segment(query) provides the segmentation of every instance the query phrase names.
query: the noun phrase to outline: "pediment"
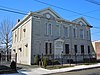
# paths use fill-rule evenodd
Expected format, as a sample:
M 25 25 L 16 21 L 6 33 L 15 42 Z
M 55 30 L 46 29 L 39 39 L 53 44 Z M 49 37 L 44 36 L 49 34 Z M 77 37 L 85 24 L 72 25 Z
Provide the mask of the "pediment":
M 64 40 L 60 38 L 56 39 L 55 38 L 55 42 L 60 41 L 60 42 L 64 42 Z
M 84 19 L 86 18 L 80 17 L 82 18 L 78 18 L 72 21 L 73 22 L 77 23 L 81 25 L 83 25 L 93 27 Z
M 61 20 L 61 18 L 55 11 L 50 8 L 48 8 L 35 12 L 42 15 L 48 18 L 60 18 Z

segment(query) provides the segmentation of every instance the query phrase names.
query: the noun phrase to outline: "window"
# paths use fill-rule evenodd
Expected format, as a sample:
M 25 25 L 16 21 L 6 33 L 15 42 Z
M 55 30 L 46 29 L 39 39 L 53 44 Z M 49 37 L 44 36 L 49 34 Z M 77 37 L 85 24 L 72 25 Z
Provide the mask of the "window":
M 74 48 L 76 54 L 77 52 L 77 45 L 74 45 Z
M 84 37 L 84 33 L 83 29 L 80 29 L 80 38 L 83 39 Z
M 24 27 L 23 32 L 24 37 L 25 37 L 26 29 Z
M 52 24 L 49 23 L 48 25 L 46 22 L 46 35 L 52 35 Z
M 89 40 L 89 31 L 87 31 L 87 40 Z
M 47 55 L 48 54 L 52 54 L 52 43 L 50 43 L 46 42 L 45 45 L 45 54 Z
M 52 43 L 49 43 L 49 46 L 50 54 L 52 54 Z
M 48 52 L 48 43 L 45 43 L 45 53 L 47 56 Z
M 17 41 L 17 37 L 16 32 L 15 30 L 15 36 L 14 34 L 15 38 L 15 43 Z
M 73 35 L 75 39 L 76 37 L 76 29 L 74 27 L 73 31 Z
M 88 53 L 90 53 L 90 46 L 88 46 Z
M 57 32 L 58 36 L 60 36 L 60 25 L 57 25 L 58 34 Z
M 48 35 L 48 24 L 46 22 L 46 35 Z
M 81 53 L 84 54 L 84 45 L 81 45 Z
M 68 27 L 64 27 L 64 33 L 65 37 L 68 37 Z
M 22 38 L 22 27 L 20 27 L 20 42 Z
M 68 54 L 69 54 L 69 44 L 65 44 L 65 53 Z
M 82 26 L 83 26 L 83 24 L 80 20 L 79 24 Z
M 52 25 L 50 24 L 48 24 L 48 29 L 49 35 L 52 35 Z
M 22 52 L 22 48 L 19 48 L 20 52 Z

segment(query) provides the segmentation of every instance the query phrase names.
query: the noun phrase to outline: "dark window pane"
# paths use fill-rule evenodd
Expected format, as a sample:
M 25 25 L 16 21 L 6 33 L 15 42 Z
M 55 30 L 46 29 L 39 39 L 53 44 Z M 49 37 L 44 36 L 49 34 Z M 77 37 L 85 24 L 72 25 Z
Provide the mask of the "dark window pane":
M 52 54 L 52 43 L 49 44 L 50 50 L 50 54 Z
M 88 46 L 88 53 L 90 53 L 90 46 Z
M 84 45 L 81 45 L 81 53 L 84 53 Z
M 69 54 L 69 44 L 65 44 L 65 53 L 68 54 Z
M 45 43 L 45 54 L 48 54 L 48 43 Z
M 76 54 L 77 52 L 77 45 L 74 45 L 74 48 Z

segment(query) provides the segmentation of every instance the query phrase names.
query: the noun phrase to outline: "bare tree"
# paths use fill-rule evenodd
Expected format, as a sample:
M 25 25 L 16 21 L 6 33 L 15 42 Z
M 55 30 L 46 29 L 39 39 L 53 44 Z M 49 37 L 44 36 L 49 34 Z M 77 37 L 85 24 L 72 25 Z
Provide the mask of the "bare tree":
M 0 36 L 1 44 L 4 48 L 5 47 L 7 54 L 8 54 L 10 47 L 11 49 L 12 37 L 11 30 L 13 26 L 13 22 L 12 22 L 8 19 L 4 19 L 6 20 L 1 21 L 0 28 Z

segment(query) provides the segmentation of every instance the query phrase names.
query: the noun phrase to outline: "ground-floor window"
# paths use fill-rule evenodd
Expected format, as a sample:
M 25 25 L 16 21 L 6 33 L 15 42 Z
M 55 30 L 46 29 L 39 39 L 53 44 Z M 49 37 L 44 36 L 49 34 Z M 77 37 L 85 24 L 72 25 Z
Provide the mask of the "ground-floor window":
M 88 46 L 88 53 L 90 53 L 90 46 Z
M 69 54 L 69 44 L 65 44 L 65 54 Z
M 47 56 L 48 52 L 48 43 L 45 43 L 45 53 Z
M 84 54 L 84 45 L 81 45 L 81 53 Z
M 45 45 L 45 54 L 47 55 L 48 54 L 52 54 L 52 43 L 50 43 L 46 42 Z
M 77 52 L 77 45 L 74 45 L 74 48 L 76 54 Z

